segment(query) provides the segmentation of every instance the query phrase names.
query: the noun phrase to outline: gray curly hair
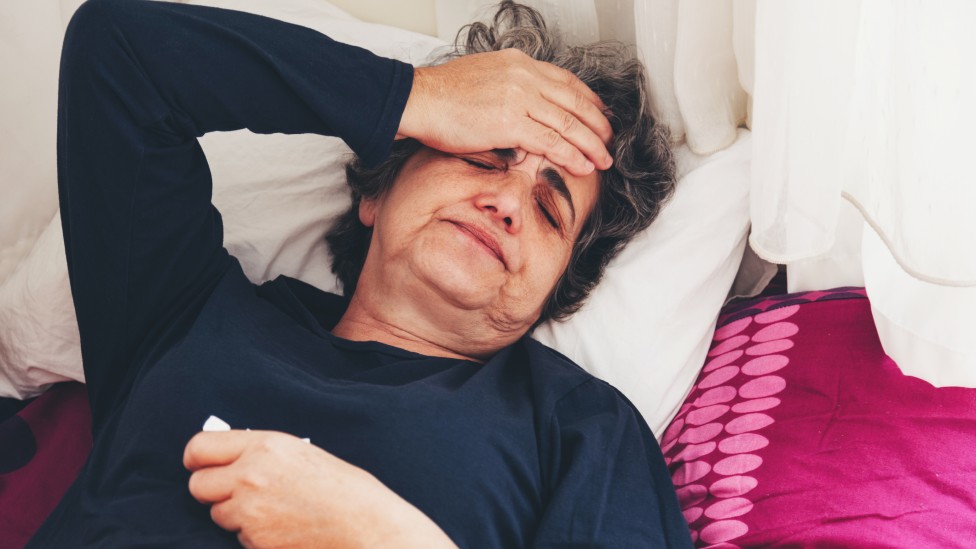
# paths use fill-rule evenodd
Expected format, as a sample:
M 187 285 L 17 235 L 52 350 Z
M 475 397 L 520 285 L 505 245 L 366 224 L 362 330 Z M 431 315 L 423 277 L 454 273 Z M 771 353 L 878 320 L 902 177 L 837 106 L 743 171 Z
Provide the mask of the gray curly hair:
M 614 161 L 610 169 L 602 172 L 599 197 L 574 246 L 568 266 L 548 298 L 536 324 L 552 319 L 564 319 L 579 309 L 589 293 L 601 278 L 607 264 L 624 245 L 653 221 L 674 190 L 674 168 L 667 132 L 655 122 L 650 111 L 643 66 L 635 57 L 632 49 L 616 42 L 603 42 L 577 47 L 563 47 L 557 35 L 549 30 L 540 14 L 529 7 L 506 1 L 501 3 L 490 24 L 474 23 L 460 30 L 454 51 L 442 57 L 442 62 L 462 55 L 515 48 L 538 60 L 548 62 L 572 72 L 598 94 L 608 108 L 608 117 L 615 136 L 609 148 Z M 358 210 L 361 200 L 378 198 L 392 187 L 400 171 L 410 157 L 423 146 L 416 140 L 407 139 L 396 142 L 389 157 L 377 167 L 369 168 L 356 159 L 345 168 L 352 195 L 352 204 L 325 236 L 333 254 L 332 269 L 339 279 L 347 296 L 353 294 L 368 251 L 372 232 L 359 221 Z

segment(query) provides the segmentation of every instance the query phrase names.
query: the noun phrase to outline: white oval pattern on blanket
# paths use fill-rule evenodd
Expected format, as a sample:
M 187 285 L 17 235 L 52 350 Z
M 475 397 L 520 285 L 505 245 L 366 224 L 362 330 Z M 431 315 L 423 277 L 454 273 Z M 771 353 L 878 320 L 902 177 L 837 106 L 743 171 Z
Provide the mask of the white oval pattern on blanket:
M 666 462 L 673 470 L 672 476 L 685 519 L 691 525 L 703 517 L 713 520 L 703 525 L 691 526 L 692 538 L 698 547 L 737 548 L 732 542 L 750 531 L 745 518 L 755 505 L 749 494 L 759 486 L 759 481 L 748 474 L 762 466 L 763 460 L 759 454 L 771 441 L 760 432 L 776 422 L 769 412 L 782 403 L 776 396 L 787 388 L 787 379 L 774 374 L 789 365 L 789 357 L 779 354 L 794 347 L 793 337 L 800 332 L 798 324 L 785 321 L 799 311 L 799 305 L 790 305 L 732 321 L 716 330 L 714 340 L 719 342 L 709 353 L 699 381 L 688 400 L 664 435 L 662 442 Z M 707 485 L 701 483 L 708 474 L 723 476 Z

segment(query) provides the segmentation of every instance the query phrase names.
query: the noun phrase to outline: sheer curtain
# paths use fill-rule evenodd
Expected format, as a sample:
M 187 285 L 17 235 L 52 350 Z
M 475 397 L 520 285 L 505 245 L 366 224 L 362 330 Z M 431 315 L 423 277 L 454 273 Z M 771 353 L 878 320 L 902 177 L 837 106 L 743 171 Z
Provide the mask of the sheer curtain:
M 976 49 L 976 4 L 963 1 L 924 4 L 916 1 L 843 0 L 831 2 L 759 2 L 756 11 L 753 95 L 754 167 L 752 195 L 753 247 L 766 259 L 795 266 L 798 281 L 808 288 L 847 269 L 852 283 L 860 274 L 871 298 L 875 320 L 885 349 L 904 371 L 939 385 L 976 386 L 976 353 L 971 344 L 976 331 L 976 192 L 970 162 L 976 116 L 976 73 L 967 68 Z
M 790 290 L 822 289 L 842 285 L 866 285 L 882 344 L 904 372 L 938 385 L 976 386 L 976 177 L 971 165 L 976 143 L 976 72 L 971 69 L 976 43 L 976 3 L 960 0 L 924 3 L 917 0 L 527 0 L 559 26 L 570 43 L 612 38 L 633 42 L 650 70 L 653 110 L 675 136 L 701 155 L 729 146 L 739 125 L 747 125 L 753 131 L 752 248 L 764 260 L 788 265 Z M 490 2 L 438 0 L 438 28 L 454 30 Z

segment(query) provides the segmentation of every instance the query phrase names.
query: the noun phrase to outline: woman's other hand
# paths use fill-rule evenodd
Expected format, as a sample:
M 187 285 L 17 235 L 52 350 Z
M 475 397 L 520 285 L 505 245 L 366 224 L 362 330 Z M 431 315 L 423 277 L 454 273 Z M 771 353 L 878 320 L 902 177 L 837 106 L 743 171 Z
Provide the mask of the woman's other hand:
M 350 547 L 374 546 L 421 547 L 455 547 L 447 535 L 428 517 L 390 490 L 372 475 L 296 437 L 279 432 L 234 430 L 225 432 L 203 432 L 194 436 L 185 447 L 184 466 L 192 472 L 188 489 L 199 502 L 211 505 L 211 517 L 220 527 L 236 533 L 243 546 L 249 548 Z
M 415 68 L 414 81 L 399 128 L 398 137 L 412 137 L 433 148 L 452 153 L 480 152 L 495 149 L 519 148 L 544 156 L 577 176 L 588 175 L 595 168 L 606 170 L 613 162 L 606 145 L 612 137 L 610 124 L 603 112 L 605 107 L 597 95 L 572 73 L 549 63 L 535 60 L 519 50 L 507 49 L 499 51 L 466 55 L 437 66 Z

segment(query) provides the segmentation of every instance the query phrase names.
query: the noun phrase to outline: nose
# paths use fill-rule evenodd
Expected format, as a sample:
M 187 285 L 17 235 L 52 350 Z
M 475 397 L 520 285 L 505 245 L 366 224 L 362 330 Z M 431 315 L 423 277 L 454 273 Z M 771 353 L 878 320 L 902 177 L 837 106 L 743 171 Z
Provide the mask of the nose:
M 500 224 L 502 229 L 511 234 L 516 234 L 521 230 L 523 222 L 523 202 L 527 187 L 526 183 L 507 176 L 503 182 L 499 182 L 492 188 L 478 195 L 476 199 L 476 207 L 487 213 L 494 222 Z
M 528 153 L 518 148 L 514 161 L 510 162 L 504 178 L 499 179 L 492 189 L 479 195 L 476 202 L 478 208 L 489 213 L 493 219 L 502 224 L 505 231 L 514 234 L 520 231 L 524 220 L 523 217 L 526 211 L 531 211 L 532 187 L 545 159 L 544 156 Z

